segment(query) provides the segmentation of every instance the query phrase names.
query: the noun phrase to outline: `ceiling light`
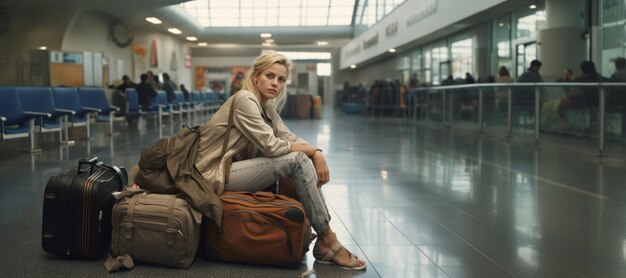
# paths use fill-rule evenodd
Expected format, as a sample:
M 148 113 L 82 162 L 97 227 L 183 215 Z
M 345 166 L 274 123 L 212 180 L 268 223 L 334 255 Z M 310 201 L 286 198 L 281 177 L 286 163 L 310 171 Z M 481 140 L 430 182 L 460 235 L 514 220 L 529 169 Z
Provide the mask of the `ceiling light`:
M 197 41 L 198 40 L 197 37 L 191 36 L 189 36 L 185 38 L 189 41 Z
M 199 45 L 197 46 L 205 46 L 209 45 L 205 42 L 201 42 L 197 44 Z
M 355 64 L 351 64 L 350 67 L 351 69 L 355 69 L 357 66 Z
M 259 35 L 263 38 L 271 38 L 272 36 L 272 34 L 270 33 L 262 33 Z
M 534 4 L 532 4 L 528 7 L 531 9 L 535 9 L 538 7 Z
M 395 53 L 396 51 L 396 49 L 394 48 L 390 48 L 388 51 L 391 53 Z
M 275 42 L 274 39 L 266 39 L 265 42 L 268 43 L 274 43 Z
M 47 50 L 47 47 L 45 46 L 41 46 L 37 48 L 40 50 Z
M 320 46 L 324 46 L 328 45 L 328 42 L 326 41 L 317 41 L 317 45 Z
M 161 24 L 162 22 L 162 21 L 155 17 L 146 17 L 145 20 L 153 24 Z
M 498 24 L 499 27 L 503 27 L 504 25 L 505 24 L 501 22 L 499 23 Z
M 182 34 L 182 31 L 178 30 L 180 29 L 174 28 L 169 28 L 168 31 L 174 34 Z

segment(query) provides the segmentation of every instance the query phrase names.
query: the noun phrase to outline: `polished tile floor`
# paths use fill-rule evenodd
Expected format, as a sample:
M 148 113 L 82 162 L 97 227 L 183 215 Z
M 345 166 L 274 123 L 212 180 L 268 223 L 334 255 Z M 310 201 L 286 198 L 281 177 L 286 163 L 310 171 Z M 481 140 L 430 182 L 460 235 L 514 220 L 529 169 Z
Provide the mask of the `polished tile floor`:
M 297 134 L 322 148 L 329 161 L 331 180 L 324 190 L 333 219 L 331 223 L 344 245 L 367 261 L 369 267 L 363 272 L 353 272 L 315 263 L 309 251 L 301 269 L 294 270 L 208 261 L 200 257 L 186 270 L 144 265 L 116 274 L 121 276 L 186 277 L 297 277 L 304 271 L 313 269 L 318 277 L 626 277 L 626 153 L 621 145 L 611 146 L 609 156 L 600 160 L 595 154 L 595 142 L 565 138 L 548 138 L 537 148 L 528 140 L 504 140 L 495 136 L 479 136 L 474 132 L 454 131 L 420 125 L 408 120 L 349 115 L 327 109 L 322 120 L 286 120 L 287 125 Z M 102 266 L 103 259 L 96 261 L 62 260 L 44 253 L 40 245 L 43 191 L 49 177 L 75 167 L 77 159 L 89 154 L 128 168 L 137 161 L 140 148 L 154 143 L 160 135 L 170 136 L 181 124 L 174 121 L 160 131 L 153 125 L 140 124 L 137 129 L 126 128 L 112 136 L 105 136 L 104 125 L 96 125 L 90 142 L 79 139 L 85 134 L 76 130 L 76 145 L 68 147 L 59 147 L 53 135 L 43 135 L 43 153 L 31 155 L 19 151 L 27 148 L 26 140 L 0 141 L 0 277 L 111 277 Z

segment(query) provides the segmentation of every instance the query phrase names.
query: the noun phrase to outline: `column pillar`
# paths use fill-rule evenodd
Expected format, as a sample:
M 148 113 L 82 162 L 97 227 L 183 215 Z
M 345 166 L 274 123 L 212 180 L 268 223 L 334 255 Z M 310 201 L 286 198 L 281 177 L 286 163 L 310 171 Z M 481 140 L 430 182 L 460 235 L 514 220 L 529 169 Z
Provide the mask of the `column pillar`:
M 585 9 L 586 0 L 546 0 L 546 28 L 539 31 L 538 37 L 539 49 L 539 58 L 543 64 L 541 73 L 545 81 L 552 81 L 561 76 L 564 68 L 571 68 L 576 76 L 580 73 L 579 66 L 581 62 L 587 58 L 587 39 L 585 36 L 585 20 L 587 16 Z

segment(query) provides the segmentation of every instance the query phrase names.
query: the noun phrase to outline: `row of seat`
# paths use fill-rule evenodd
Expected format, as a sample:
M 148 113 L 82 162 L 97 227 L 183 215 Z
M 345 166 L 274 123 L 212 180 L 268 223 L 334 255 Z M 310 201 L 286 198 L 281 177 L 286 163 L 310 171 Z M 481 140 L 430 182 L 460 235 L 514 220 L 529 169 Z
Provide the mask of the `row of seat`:
M 70 140 L 68 131 L 70 127 L 85 127 L 88 140 L 90 136 L 90 125 L 92 121 L 109 123 L 109 134 L 113 134 L 114 121 L 156 115 L 161 126 L 164 118 L 173 115 L 179 115 L 181 122 L 185 114 L 189 122 L 198 113 L 209 113 L 219 108 L 220 102 L 217 94 L 193 92 L 190 101 L 185 101 L 182 92 L 176 92 L 177 102 L 168 104 L 165 91 L 159 91 L 150 108 L 146 112 L 140 108 L 137 95 L 134 89 L 128 89 L 125 112 L 118 107 L 109 104 L 104 88 L 88 87 L 75 88 L 71 87 L 0 87 L 0 140 L 29 137 L 29 152 L 37 152 L 42 151 L 36 146 L 35 133 L 58 132 L 61 144 L 73 144 L 74 141 Z
M 139 104 L 137 92 L 133 88 L 126 89 L 127 106 L 126 117 L 133 117 L 151 115 L 157 116 L 159 126 L 162 126 L 164 117 L 170 117 L 178 115 L 181 122 L 186 118 L 190 127 L 192 121 L 195 121 L 198 113 L 206 114 L 214 112 L 218 109 L 222 102 L 218 94 L 216 93 L 190 92 L 189 100 L 186 100 L 182 91 L 175 91 L 176 99 L 173 103 L 168 103 L 166 91 L 158 90 L 156 98 L 154 98 L 150 107 L 146 110 L 142 110 Z

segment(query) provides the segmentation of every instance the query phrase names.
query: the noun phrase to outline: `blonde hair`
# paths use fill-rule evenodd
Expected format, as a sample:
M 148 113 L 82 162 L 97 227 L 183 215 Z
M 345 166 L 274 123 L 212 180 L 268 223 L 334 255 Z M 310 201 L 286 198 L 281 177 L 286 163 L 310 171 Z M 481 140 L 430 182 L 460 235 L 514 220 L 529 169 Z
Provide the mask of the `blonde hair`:
M 241 88 L 252 92 L 260 99 L 260 94 L 254 82 L 254 78 L 273 65 L 277 63 L 285 66 L 287 70 L 287 80 L 290 80 L 291 76 L 291 71 L 293 67 L 292 61 L 286 55 L 273 51 L 266 51 L 256 58 L 252 66 L 246 75 Z M 267 105 L 276 109 L 280 112 L 285 103 L 286 97 L 287 84 L 286 83 L 283 91 L 281 91 L 277 97 L 268 101 Z

